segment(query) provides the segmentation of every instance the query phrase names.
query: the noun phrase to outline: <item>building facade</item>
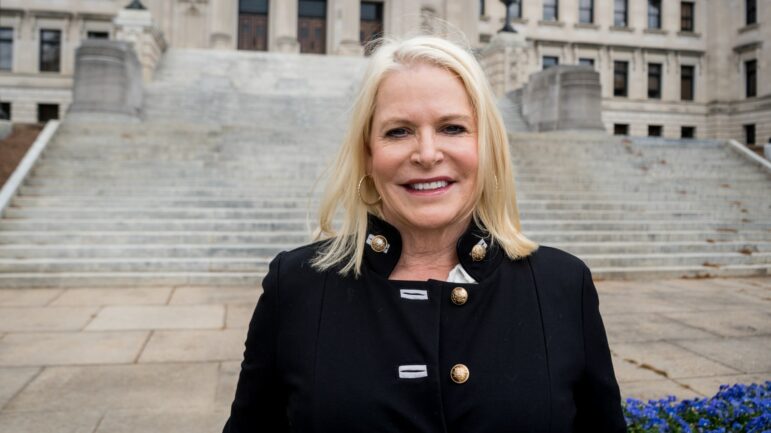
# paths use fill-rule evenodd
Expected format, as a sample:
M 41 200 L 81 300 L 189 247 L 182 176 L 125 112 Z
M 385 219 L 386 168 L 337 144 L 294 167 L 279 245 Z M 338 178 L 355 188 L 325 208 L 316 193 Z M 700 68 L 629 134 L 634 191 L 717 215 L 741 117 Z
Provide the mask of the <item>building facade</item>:
M 521 0 L 510 7 L 511 22 L 527 43 L 527 61 L 522 64 L 527 76 L 555 64 L 584 64 L 600 72 L 604 124 L 610 133 L 675 137 L 734 138 L 750 144 L 767 142 L 771 136 L 771 42 L 771 3 L 761 0 Z M 496 0 L 142 0 L 169 47 L 234 50 L 260 50 L 303 54 L 366 55 L 365 42 L 380 35 L 397 36 L 425 31 L 445 31 L 448 26 L 462 33 L 474 49 L 483 49 L 505 23 L 506 7 Z M 0 110 L 14 122 L 42 121 L 63 115 L 71 99 L 75 49 L 85 38 L 116 38 L 115 18 L 130 0 L 3 0 L 0 16 Z

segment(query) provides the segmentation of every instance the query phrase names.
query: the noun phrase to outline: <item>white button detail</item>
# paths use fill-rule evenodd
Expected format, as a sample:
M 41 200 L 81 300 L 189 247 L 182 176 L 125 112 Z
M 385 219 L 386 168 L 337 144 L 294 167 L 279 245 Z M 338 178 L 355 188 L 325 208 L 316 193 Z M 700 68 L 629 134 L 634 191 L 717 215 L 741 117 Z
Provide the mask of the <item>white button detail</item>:
M 398 369 L 399 378 L 408 379 L 413 379 L 418 378 L 427 377 L 427 365 L 400 365 Z

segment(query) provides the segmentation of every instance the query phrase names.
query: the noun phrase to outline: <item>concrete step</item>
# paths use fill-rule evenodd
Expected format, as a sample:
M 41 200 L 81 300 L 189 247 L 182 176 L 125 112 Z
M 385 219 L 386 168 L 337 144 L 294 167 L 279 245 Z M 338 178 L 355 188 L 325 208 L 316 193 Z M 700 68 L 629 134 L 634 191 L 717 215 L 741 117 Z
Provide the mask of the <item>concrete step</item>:
M 19 259 L 39 259 L 52 258 L 56 259 L 109 258 L 194 258 L 198 259 L 210 257 L 221 258 L 232 258 L 273 257 L 279 252 L 295 248 L 300 243 L 262 243 L 258 244 L 242 243 L 218 244 L 213 243 L 197 244 L 148 244 L 92 244 L 81 242 L 75 244 L 12 244 L 0 245 L 0 258 Z M 606 254 L 644 254 L 648 255 L 658 253 L 672 254 L 679 253 L 740 253 L 748 256 L 759 253 L 771 254 L 771 240 L 766 242 L 722 242 L 718 243 L 696 242 L 629 242 L 559 243 L 553 245 L 579 256 Z
M 173 272 L 169 271 L 159 272 L 86 272 L 26 273 L 22 272 L 0 273 L 0 288 L 65 288 L 76 287 L 80 288 L 93 287 L 101 288 L 108 287 L 164 287 L 187 286 L 232 286 L 259 287 L 266 272 Z
M 70 219 L 118 218 L 125 219 L 232 219 L 236 220 L 247 219 L 294 219 L 307 217 L 308 211 L 304 208 L 274 208 L 242 209 L 227 207 L 164 207 L 147 205 L 127 207 L 91 207 L 70 205 L 62 206 L 9 207 L 5 210 L 4 216 L 9 219 L 57 218 Z M 519 216 L 525 220 L 539 220 L 543 219 L 566 220 L 590 219 L 595 220 L 644 220 L 648 221 L 663 220 L 677 220 L 686 219 L 690 220 L 719 219 L 728 223 L 742 222 L 743 218 L 766 218 L 769 212 L 741 212 L 737 209 L 729 208 L 709 211 L 642 210 L 635 212 L 599 210 L 538 210 L 522 209 Z
M 585 254 L 579 257 L 584 260 L 590 268 L 621 267 L 686 266 L 721 267 L 727 265 L 751 264 L 771 266 L 771 253 L 763 252 L 744 254 L 737 252 L 682 252 L 678 251 L 669 253 L 662 252 L 646 254 L 633 253 L 613 254 Z
M 236 272 L 265 273 L 272 257 L 231 258 L 225 257 L 183 258 L 155 257 L 150 256 L 139 258 L 122 257 L 116 258 L 68 258 L 0 259 L 0 273 L 37 273 L 94 272 Z
M 640 280 L 663 279 L 679 278 L 690 279 L 718 278 L 759 277 L 771 275 L 771 264 L 739 264 L 716 267 L 670 265 L 615 267 L 592 267 L 592 276 L 595 281 L 606 280 Z

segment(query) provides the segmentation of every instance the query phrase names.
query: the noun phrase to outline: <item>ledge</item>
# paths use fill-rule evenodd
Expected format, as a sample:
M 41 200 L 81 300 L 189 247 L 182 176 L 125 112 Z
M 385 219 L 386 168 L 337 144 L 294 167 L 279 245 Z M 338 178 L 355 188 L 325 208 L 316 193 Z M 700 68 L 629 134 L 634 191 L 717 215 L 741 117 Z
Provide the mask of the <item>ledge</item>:
M 539 20 L 538 25 L 548 26 L 555 27 L 559 27 L 561 28 L 565 26 L 565 23 L 561 21 L 557 21 Z
M 592 23 L 575 23 L 574 22 L 573 27 L 579 29 L 588 29 L 597 30 L 600 28 L 599 25 Z
M 696 32 L 686 31 L 679 31 L 678 30 L 677 35 L 683 37 L 700 38 L 701 36 L 701 34 Z
M 631 27 L 627 27 L 612 26 L 608 29 L 611 31 L 624 32 L 632 33 L 635 29 Z
M 652 28 L 647 28 L 642 31 L 647 34 L 665 35 L 669 33 L 667 30 Z
M 757 23 L 749 24 L 737 30 L 739 34 L 756 30 L 759 28 L 759 23 L 755 22 Z

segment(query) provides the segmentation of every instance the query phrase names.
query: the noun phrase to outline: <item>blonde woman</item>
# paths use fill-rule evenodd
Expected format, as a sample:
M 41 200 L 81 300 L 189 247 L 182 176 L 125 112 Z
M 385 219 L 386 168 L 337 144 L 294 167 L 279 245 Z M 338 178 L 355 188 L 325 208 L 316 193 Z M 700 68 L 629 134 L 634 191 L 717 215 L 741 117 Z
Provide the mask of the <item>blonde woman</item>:
M 383 43 L 372 56 L 320 213 L 321 242 L 279 254 L 271 264 L 248 333 L 240 378 L 225 432 L 575 432 L 622 432 L 626 429 L 591 272 L 581 260 L 559 249 L 536 245 L 521 233 L 505 129 L 481 68 L 467 51 L 443 39 L 427 36 Z M 333 231 L 332 219 L 341 214 L 340 231 Z

